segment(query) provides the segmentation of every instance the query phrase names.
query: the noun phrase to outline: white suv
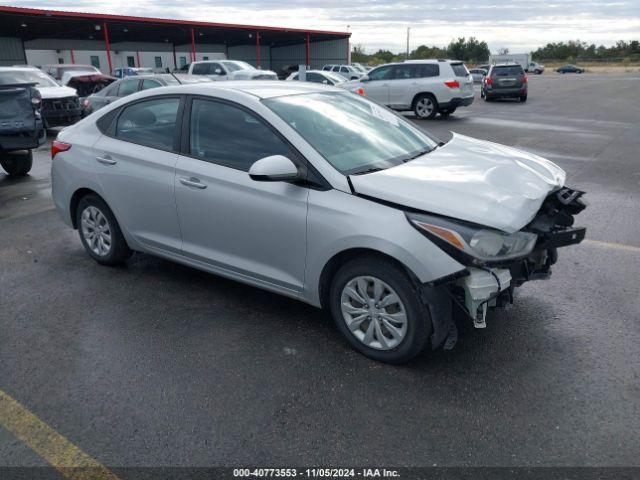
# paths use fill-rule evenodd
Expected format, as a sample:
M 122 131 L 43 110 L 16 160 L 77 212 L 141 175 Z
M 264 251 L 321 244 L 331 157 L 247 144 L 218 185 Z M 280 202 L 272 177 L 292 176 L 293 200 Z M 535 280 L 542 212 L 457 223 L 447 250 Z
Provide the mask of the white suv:
M 404 111 L 412 110 L 419 118 L 433 118 L 438 112 L 443 116 L 447 116 L 455 111 L 458 107 L 472 105 L 474 98 L 473 80 L 463 62 L 447 60 L 414 60 L 401 63 L 388 64 L 377 67 L 358 80 L 342 83 L 341 87 L 368 97 L 395 110 Z

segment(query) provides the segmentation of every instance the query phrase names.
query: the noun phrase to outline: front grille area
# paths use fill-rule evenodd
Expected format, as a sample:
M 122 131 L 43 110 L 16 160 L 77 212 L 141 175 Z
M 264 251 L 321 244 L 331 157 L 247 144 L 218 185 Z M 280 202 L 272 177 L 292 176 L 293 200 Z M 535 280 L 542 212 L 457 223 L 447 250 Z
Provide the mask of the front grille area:
M 79 100 L 77 96 L 70 97 L 61 98 L 53 99 L 43 99 L 42 104 L 43 110 L 50 111 L 62 111 L 75 110 L 80 107 Z

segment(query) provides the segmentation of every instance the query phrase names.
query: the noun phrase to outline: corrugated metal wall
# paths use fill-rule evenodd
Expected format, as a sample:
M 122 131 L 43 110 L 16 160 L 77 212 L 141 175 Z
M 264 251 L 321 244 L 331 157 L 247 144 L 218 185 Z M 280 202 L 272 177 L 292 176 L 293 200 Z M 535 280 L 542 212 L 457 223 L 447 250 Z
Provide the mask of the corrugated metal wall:
M 311 42 L 310 47 L 310 60 L 312 69 L 320 69 L 326 64 L 342 64 L 347 63 L 348 47 L 348 39 L 338 39 L 326 41 Z M 306 43 L 282 47 L 276 47 L 271 49 L 271 70 L 277 71 L 289 65 L 298 65 L 306 63 Z
M 21 39 L 8 37 L 0 37 L 0 66 L 9 66 L 17 64 L 26 64 L 26 58 Z
M 249 63 L 252 65 L 256 66 L 257 62 L 257 50 L 255 45 L 243 45 L 241 46 L 233 46 L 228 48 L 229 55 L 229 59 L 234 60 L 241 60 Z M 271 69 L 271 63 L 270 46 L 260 46 L 260 64 L 262 69 L 266 70 Z

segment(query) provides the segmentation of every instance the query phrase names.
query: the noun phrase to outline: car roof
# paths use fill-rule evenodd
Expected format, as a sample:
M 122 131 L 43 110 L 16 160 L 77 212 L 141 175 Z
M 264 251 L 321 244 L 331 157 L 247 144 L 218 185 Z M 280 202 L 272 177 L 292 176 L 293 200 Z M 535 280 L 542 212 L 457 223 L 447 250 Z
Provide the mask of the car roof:
M 235 91 L 263 99 L 298 94 L 320 92 L 324 92 L 332 90 L 336 92 L 346 92 L 343 89 L 310 82 L 286 82 L 275 80 L 248 80 L 246 81 L 239 81 L 217 82 L 190 84 L 185 84 L 178 86 L 165 87 L 165 92 L 191 94 L 212 94 L 223 91 Z M 151 88 L 148 92 L 154 92 Z

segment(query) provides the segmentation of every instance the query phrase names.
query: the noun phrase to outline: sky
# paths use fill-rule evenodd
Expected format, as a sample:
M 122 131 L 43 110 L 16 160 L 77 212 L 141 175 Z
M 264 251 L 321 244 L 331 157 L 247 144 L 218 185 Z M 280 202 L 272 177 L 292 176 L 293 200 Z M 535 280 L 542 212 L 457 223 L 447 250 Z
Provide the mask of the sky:
M 618 40 L 640 39 L 640 0 L 502 0 L 405 0 L 401 1 L 381 0 L 177 0 L 27 0 L 9 2 L 12 6 L 198 20 L 215 22 L 345 31 L 352 32 L 352 44 L 362 45 L 369 54 L 381 48 L 398 52 L 406 50 L 407 27 L 411 29 L 410 46 L 414 48 L 421 44 L 445 46 L 454 38 L 474 36 L 487 42 L 492 52 L 504 47 L 513 53 L 532 51 L 546 43 L 579 39 L 583 41 L 610 46 Z

